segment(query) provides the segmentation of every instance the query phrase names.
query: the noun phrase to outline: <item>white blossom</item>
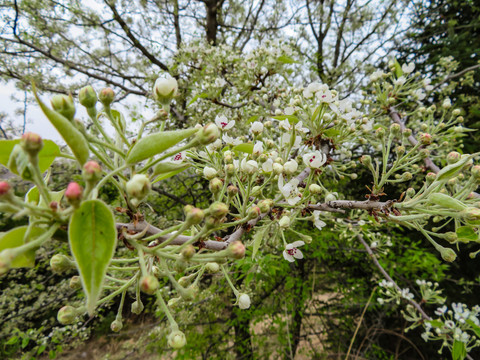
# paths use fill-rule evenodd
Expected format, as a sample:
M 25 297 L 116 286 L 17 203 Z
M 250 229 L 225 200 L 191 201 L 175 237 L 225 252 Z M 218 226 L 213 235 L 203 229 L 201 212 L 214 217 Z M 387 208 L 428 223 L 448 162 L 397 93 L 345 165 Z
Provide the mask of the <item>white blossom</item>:
M 224 131 L 226 131 L 234 127 L 235 123 L 235 120 L 228 121 L 228 119 L 223 115 L 219 115 L 221 116 L 216 116 L 215 121 L 215 125 L 216 123 L 217 127 Z
M 217 170 L 211 167 L 206 166 L 203 170 L 204 177 L 209 180 L 213 179 L 217 174 Z
M 241 144 L 241 141 L 239 139 L 231 137 L 226 134 L 223 134 L 222 139 L 227 145 L 229 145 L 233 146 Z
M 247 161 L 245 157 L 241 162 L 240 165 L 240 169 L 248 174 L 254 174 L 257 170 L 258 172 L 258 163 L 254 160 L 249 160 Z
M 403 64 L 402 67 L 402 71 L 407 74 L 409 74 L 413 72 L 415 68 L 415 64 L 413 63 L 409 63 L 407 64 Z
M 288 175 L 292 175 L 293 174 L 297 171 L 298 167 L 298 163 L 294 160 L 293 159 L 288 161 L 283 165 L 285 173 Z
M 375 82 L 380 79 L 384 76 L 384 72 L 382 70 L 378 70 L 374 72 L 370 75 L 370 81 Z
M 319 230 L 323 230 L 321 229 L 326 226 L 326 223 L 319 219 L 319 217 L 321 213 L 321 211 L 315 210 L 316 211 L 313 211 L 314 220 L 314 224 Z
M 331 91 L 327 89 L 322 91 L 320 91 L 316 93 L 316 97 L 320 100 L 320 102 L 326 103 L 330 103 L 334 101 L 334 97 Z
M 288 244 L 283 252 L 283 255 L 284 259 L 290 262 L 294 262 L 296 258 L 297 259 L 303 259 L 303 253 L 297 248 L 306 244 L 302 241 L 295 241 L 294 243 Z
M 271 174 L 273 170 L 273 160 L 269 158 L 262 164 L 262 169 L 265 174 Z
M 263 132 L 263 128 L 264 128 L 263 124 L 260 122 L 256 121 L 254 122 L 253 122 L 251 126 L 250 131 L 255 134 L 259 134 Z
M 280 174 L 278 180 L 278 186 L 280 191 L 290 205 L 296 205 L 301 199 L 301 195 L 298 190 L 298 188 L 299 180 L 295 178 L 291 180 L 288 183 L 284 184 L 283 174 Z
M 257 156 L 261 155 L 263 152 L 263 142 L 261 141 L 257 141 L 254 146 L 253 149 L 253 154 Z
M 395 80 L 395 85 L 400 86 L 404 85 L 406 81 L 406 78 L 404 76 L 400 76 L 399 78 Z
M 284 110 L 285 115 L 293 115 L 295 111 L 296 110 L 292 107 L 286 107 Z
M 171 158 L 171 162 L 177 164 L 181 163 L 186 157 L 186 152 L 183 151 L 178 153 Z
M 316 151 L 303 155 L 303 160 L 305 164 L 311 168 L 315 169 L 320 167 L 325 163 L 327 159 L 325 155 L 320 151 L 316 150 Z

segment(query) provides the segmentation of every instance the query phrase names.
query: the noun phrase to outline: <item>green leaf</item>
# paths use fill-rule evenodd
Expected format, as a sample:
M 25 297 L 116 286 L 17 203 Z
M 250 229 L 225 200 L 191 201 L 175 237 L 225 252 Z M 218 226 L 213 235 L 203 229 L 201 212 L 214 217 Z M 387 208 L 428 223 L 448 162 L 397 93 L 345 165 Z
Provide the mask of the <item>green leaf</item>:
M 333 137 L 341 134 L 340 130 L 339 130 L 335 128 L 331 128 L 325 131 L 324 132 L 325 135 L 329 137 Z
M 289 64 L 298 63 L 295 60 L 290 57 L 285 55 L 282 55 L 277 58 L 277 60 L 280 62 L 285 64 Z
M 56 144 L 51 140 L 44 140 L 44 145 L 42 149 L 38 154 L 39 158 L 39 166 L 42 173 L 48 169 L 58 155 L 60 155 L 60 150 L 57 144 Z M 9 159 L 15 145 L 20 144 L 20 139 L 13 140 L 0 140 L 0 165 L 8 166 Z
M 33 173 L 28 156 L 19 144 L 16 144 L 13 149 L 10 155 L 8 162 L 8 167 L 12 173 L 16 174 L 20 176 L 25 180 L 31 181 L 33 177 Z
M 35 186 L 29 190 L 25 196 L 25 202 L 31 203 L 35 205 L 38 205 L 40 198 L 39 191 L 37 187 Z
M 456 229 L 456 233 L 458 237 L 458 240 L 464 242 L 477 241 L 478 239 L 478 235 L 475 230 L 471 227 L 467 226 L 461 226 Z
M 269 228 L 269 226 L 265 226 L 264 228 L 258 229 L 253 238 L 253 244 L 252 255 L 252 259 L 254 259 L 256 254 L 257 253 L 259 249 L 263 239 L 265 236 L 265 235 Z
M 22 226 L 13 229 L 5 233 L 0 239 L 0 251 L 7 249 L 15 248 L 21 246 L 44 233 L 45 229 L 37 227 L 32 227 L 26 242 L 24 240 L 25 236 L 28 226 Z M 21 254 L 15 257 L 11 264 L 11 268 L 34 267 L 35 263 L 35 253 L 36 249 L 32 249 Z
M 233 151 L 242 152 L 246 153 L 251 154 L 253 153 L 253 149 L 254 145 L 251 143 L 243 143 L 238 145 L 237 145 L 232 148 Z
M 475 324 L 472 320 L 468 319 L 467 318 L 466 322 L 472 329 L 478 338 L 480 339 L 480 327 Z
M 247 123 L 252 123 L 261 117 L 260 115 L 253 115 L 255 116 L 251 116 L 247 121 Z
M 103 282 L 106 274 L 107 268 L 113 256 L 116 247 L 117 233 L 115 225 L 114 217 L 108 206 L 99 200 L 90 200 L 84 202 L 74 213 L 70 220 L 69 227 L 69 238 L 70 248 L 78 268 L 82 282 L 83 288 L 87 298 L 87 311 L 91 316 L 95 309 L 97 301 L 101 294 Z
M 190 165 L 187 167 L 182 168 L 166 173 L 165 173 L 157 177 L 152 183 L 152 184 L 166 179 L 174 176 L 185 170 L 186 168 L 190 167 Z
M 208 94 L 204 93 L 200 93 L 202 94 L 196 94 L 188 104 L 187 106 L 189 106 L 194 103 L 194 102 L 200 98 L 207 98 L 208 96 Z
M 401 66 L 397 60 L 395 58 L 394 68 L 395 66 L 395 74 L 397 78 L 401 77 L 403 75 L 403 71 Z
M 21 349 L 22 348 L 23 350 L 28 344 L 30 340 L 31 339 L 26 337 L 22 339 Z
M 154 156 L 170 148 L 185 139 L 196 133 L 199 129 L 193 128 L 191 129 L 173 131 L 167 131 L 151 134 L 139 140 L 135 145 L 127 157 L 127 164 L 133 164 Z
M 161 162 L 154 167 L 154 171 L 153 175 L 158 175 L 168 173 L 177 170 L 183 170 L 191 166 L 189 163 L 179 163 L 165 162 Z
M 78 161 L 82 165 L 88 160 L 89 154 L 89 150 L 88 143 L 84 136 L 69 120 L 59 113 L 54 110 L 49 108 L 46 104 L 42 102 L 37 93 L 35 85 L 32 83 L 33 92 L 37 102 L 45 115 L 56 129 L 65 141 Z
M 466 350 L 465 343 L 455 340 L 453 344 L 452 353 L 452 359 L 455 360 L 461 360 L 465 359 L 466 355 Z
M 5 344 L 6 345 L 13 345 L 17 343 L 19 339 L 18 336 L 14 336 L 10 338 Z
M 290 124 L 294 124 L 298 123 L 299 119 L 294 115 L 278 115 L 280 116 L 275 116 L 271 118 L 282 121 L 286 119 L 288 119 Z

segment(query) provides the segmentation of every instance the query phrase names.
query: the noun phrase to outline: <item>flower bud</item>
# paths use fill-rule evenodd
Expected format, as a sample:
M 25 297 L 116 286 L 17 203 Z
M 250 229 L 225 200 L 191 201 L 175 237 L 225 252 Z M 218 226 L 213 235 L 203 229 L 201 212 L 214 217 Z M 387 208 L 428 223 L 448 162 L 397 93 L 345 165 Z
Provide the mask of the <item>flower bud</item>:
M 453 151 L 447 155 L 447 163 L 449 164 L 453 164 L 460 160 L 461 156 L 461 154 L 457 152 Z
M 274 174 L 278 175 L 282 173 L 284 169 L 282 165 L 278 163 L 274 163 L 273 166 L 273 170 Z
M 259 207 L 254 205 L 255 206 L 250 207 L 250 208 L 247 213 L 247 217 L 250 219 L 254 219 L 261 215 L 261 211 Z
M 406 151 L 406 148 L 402 145 L 395 147 L 395 151 L 398 157 L 400 157 L 404 155 Z
M 272 202 L 271 200 L 267 199 L 266 199 L 258 202 L 257 206 L 259 207 L 261 213 L 267 213 L 271 210 Z
M 164 105 L 168 105 L 171 101 L 177 94 L 178 90 L 178 84 L 177 80 L 172 77 L 168 76 L 169 77 L 161 77 L 156 80 L 153 91 L 153 95 L 155 100 Z
M 398 137 L 401 135 L 401 126 L 399 124 L 395 123 L 390 126 L 390 131 L 393 136 Z
M 228 206 L 225 204 L 221 202 L 215 202 L 209 207 L 208 211 L 209 215 L 216 219 L 221 219 L 228 214 L 229 210 Z
M 92 86 L 89 85 L 84 87 L 80 90 L 78 95 L 80 104 L 87 108 L 87 109 L 95 107 L 96 104 L 98 99 L 97 95 L 95 91 Z
M 286 175 L 291 175 L 293 174 L 297 171 L 298 167 L 298 163 L 294 160 L 289 160 L 283 165 L 284 171 Z
M 319 185 L 315 184 L 311 184 L 309 187 L 309 191 L 313 194 L 319 194 L 322 192 L 322 188 Z
M 63 325 L 67 325 L 72 324 L 77 316 L 77 312 L 75 308 L 67 305 L 63 307 L 58 311 L 57 316 L 57 320 Z
M 21 145 L 24 150 L 31 156 L 36 156 L 40 151 L 43 147 L 43 141 L 41 137 L 37 134 L 31 132 L 27 132 L 22 135 L 21 141 Z
M 127 182 L 126 187 L 126 192 L 129 197 L 140 201 L 147 196 L 150 191 L 151 185 L 149 179 L 146 175 L 142 174 L 136 174 Z
M 88 162 L 84 164 L 82 174 L 85 181 L 90 182 L 95 182 L 99 180 L 102 176 L 102 171 L 100 165 L 95 161 L 88 161 Z
M 245 255 L 245 247 L 242 242 L 238 241 L 234 241 L 234 242 L 230 244 L 227 248 L 228 255 L 232 258 L 237 259 L 242 259 Z
M 232 197 L 236 195 L 237 193 L 238 195 L 239 190 L 237 186 L 233 185 L 229 185 L 227 188 L 227 193 L 229 197 Z
M 217 273 L 219 271 L 220 267 L 218 263 L 210 262 L 206 264 L 205 269 L 207 272 L 213 274 L 213 273 Z
M 184 333 L 178 330 L 176 330 L 171 333 L 168 337 L 168 344 L 171 348 L 178 349 L 182 348 L 184 347 L 186 343 L 186 339 Z
M 419 142 L 423 145 L 430 145 L 432 143 L 433 139 L 431 135 L 427 133 L 422 133 L 419 138 Z
M 287 216 L 283 216 L 279 221 L 279 226 L 283 229 L 287 229 L 290 225 L 290 218 Z
M 217 194 L 219 192 L 223 189 L 223 182 L 221 179 L 217 178 L 213 178 L 209 183 L 209 189 L 213 194 Z
M 472 221 L 472 222 L 480 220 L 480 209 L 479 209 L 475 207 L 466 207 L 461 213 L 462 216 L 468 221 Z
M 13 194 L 13 192 L 9 183 L 5 181 L 0 181 L 0 199 L 5 199 L 12 196 Z
M 375 132 L 375 136 L 379 139 L 383 139 L 385 135 L 385 129 L 383 127 L 379 127 Z
M 180 257 L 175 261 L 174 266 L 174 270 L 178 272 L 179 273 L 183 272 L 187 268 L 188 264 L 182 257 Z
M 408 181 L 412 179 L 413 175 L 409 172 L 404 172 L 401 177 L 402 181 Z
M 473 177 L 478 180 L 480 179 L 480 165 L 476 165 L 471 168 L 471 172 Z M 0 196 L 1 194 L 1 189 L 0 191 Z
M 231 175 L 235 174 L 235 166 L 232 164 L 229 164 L 225 165 L 225 171 L 227 175 Z
M 61 254 L 56 254 L 51 258 L 50 263 L 51 268 L 53 273 L 61 274 L 68 270 L 73 269 L 75 268 L 75 264 L 66 256 Z
M 441 256 L 444 261 L 451 262 L 455 261 L 457 255 L 456 255 L 455 251 L 450 248 L 443 248 L 443 246 L 440 250 L 440 252 Z
M 338 200 L 337 199 L 336 193 L 330 193 L 326 195 L 325 200 L 327 202 Z
M 187 213 L 186 214 L 186 222 L 189 224 L 195 225 L 201 223 L 203 220 L 205 215 L 203 210 L 202 210 L 198 208 L 193 208 Z
M 412 135 L 412 130 L 407 128 L 403 130 L 402 134 L 405 139 Z
M 197 139 L 200 144 L 205 145 L 209 144 L 217 140 L 220 136 L 220 131 L 216 125 L 212 123 L 210 123 L 206 125 L 197 133 Z
M 115 97 L 115 92 L 110 88 L 102 88 L 104 89 L 100 90 L 98 97 L 99 101 L 107 108 L 111 106 L 109 105 L 114 101 Z
M 370 155 L 364 155 L 360 158 L 360 162 L 366 166 L 368 167 L 372 164 L 372 160 Z
M 114 332 L 118 332 L 123 328 L 123 324 L 121 320 L 119 319 L 115 319 L 111 324 L 110 326 L 112 331 Z
M 206 179 L 209 180 L 213 179 L 217 174 L 217 171 L 213 168 L 206 166 L 203 170 L 203 174 Z
M 416 192 L 415 189 L 410 187 L 410 189 L 409 187 L 406 191 L 406 195 L 411 198 L 414 196 L 415 196 Z
M 52 97 L 51 102 L 52 107 L 55 111 L 59 113 L 72 122 L 76 111 L 73 99 L 71 95 L 56 95 Z
M 141 300 L 136 300 L 138 301 L 133 302 L 131 306 L 131 312 L 137 315 L 141 314 L 144 308 L 144 306 Z
M 454 232 L 449 232 L 445 233 L 445 238 L 448 242 L 453 243 L 455 243 L 458 239 L 458 237 L 456 233 Z
M 250 307 L 251 303 L 251 301 L 249 295 L 244 293 L 240 293 L 237 299 L 239 308 L 242 309 L 247 309 Z
M 69 284 L 69 288 L 73 290 L 79 289 L 82 286 L 81 281 L 79 276 L 74 276 L 70 279 Z
M 145 275 L 140 281 L 140 287 L 141 291 L 145 293 L 150 295 L 154 294 L 159 287 L 159 284 L 158 279 L 151 275 Z
M 263 132 L 263 129 L 264 127 L 262 123 L 258 121 L 256 121 L 252 123 L 250 131 L 254 134 L 257 135 Z
M 77 207 L 81 201 L 83 193 L 83 189 L 78 183 L 74 182 L 70 182 L 67 187 L 64 195 L 67 200 L 72 206 Z
M 443 101 L 442 106 L 443 108 L 447 110 L 451 108 L 452 104 L 451 105 L 451 100 L 448 98 L 447 98 Z
M 184 259 L 188 260 L 192 258 L 195 254 L 196 251 L 193 245 L 190 244 L 183 249 L 182 248 L 181 254 Z

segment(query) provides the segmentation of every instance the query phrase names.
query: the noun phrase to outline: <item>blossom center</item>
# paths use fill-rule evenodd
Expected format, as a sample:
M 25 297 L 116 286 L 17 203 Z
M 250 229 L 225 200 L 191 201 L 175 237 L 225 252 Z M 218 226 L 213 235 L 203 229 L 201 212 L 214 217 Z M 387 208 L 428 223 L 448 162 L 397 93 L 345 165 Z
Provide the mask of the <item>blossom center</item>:
M 177 161 L 182 159 L 182 155 L 180 153 L 176 155 L 175 154 L 174 160 Z
M 221 122 L 222 129 L 223 128 L 224 128 L 229 124 L 225 122 Z
M 293 249 L 288 249 L 286 250 L 287 252 L 290 256 L 294 256 L 296 254 L 297 250 L 296 248 L 291 248 Z

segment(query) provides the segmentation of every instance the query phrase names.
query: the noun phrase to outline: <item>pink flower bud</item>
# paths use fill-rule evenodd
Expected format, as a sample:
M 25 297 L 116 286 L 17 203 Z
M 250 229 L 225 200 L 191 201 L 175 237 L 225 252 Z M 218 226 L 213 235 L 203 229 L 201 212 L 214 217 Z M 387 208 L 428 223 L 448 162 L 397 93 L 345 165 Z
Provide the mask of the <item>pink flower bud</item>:
M 182 250 L 181 254 L 183 258 L 187 260 L 192 258 L 195 254 L 195 248 L 190 244 Z
M 261 211 L 259 207 L 260 206 L 252 206 L 249 210 L 247 215 L 249 219 L 254 219 L 261 215 Z
M 21 145 L 23 148 L 29 155 L 34 156 L 42 149 L 44 144 L 42 139 L 38 134 L 31 132 L 27 132 L 22 135 L 21 141 Z
M 121 320 L 119 319 L 115 319 L 111 324 L 111 330 L 114 332 L 118 332 L 123 328 L 123 324 Z
M 65 194 L 66 199 L 73 205 L 74 204 L 78 204 L 82 197 L 83 191 L 82 187 L 77 183 L 75 182 L 71 182 L 67 187 Z
M 430 145 L 432 143 L 433 139 L 431 135 L 427 133 L 423 133 L 420 135 L 419 142 L 423 145 Z
M 216 125 L 212 123 L 210 123 L 206 125 L 197 133 L 197 138 L 199 143 L 203 145 L 206 145 L 211 143 L 218 139 L 220 136 L 220 131 Z
M 115 92 L 110 88 L 103 88 L 100 92 L 98 96 L 99 101 L 106 107 L 109 107 L 112 102 L 114 101 L 115 97 Z
M 225 204 L 221 202 L 215 202 L 209 207 L 208 211 L 209 215 L 216 219 L 220 219 L 227 215 L 229 210 L 228 206 Z
M 460 160 L 461 156 L 461 154 L 457 152 L 453 151 L 447 155 L 447 163 L 449 164 L 453 164 Z
M 100 179 L 102 175 L 102 171 L 100 165 L 95 161 L 88 161 L 88 162 L 84 164 L 82 173 L 85 180 L 88 181 L 96 181 Z
M 242 259 L 245 255 L 245 247 L 242 242 L 238 241 L 235 241 L 229 245 L 227 249 L 230 257 L 236 259 Z
M 150 275 L 146 275 L 141 279 L 140 283 L 140 287 L 141 291 L 145 293 L 150 295 L 154 294 L 159 287 L 159 283 L 157 279 L 154 276 Z
M 0 197 L 4 197 L 3 196 L 11 193 L 11 187 L 9 183 L 5 181 L 1 181 L 0 184 Z

